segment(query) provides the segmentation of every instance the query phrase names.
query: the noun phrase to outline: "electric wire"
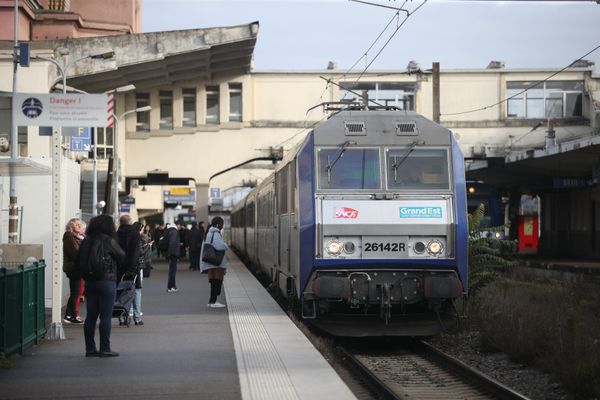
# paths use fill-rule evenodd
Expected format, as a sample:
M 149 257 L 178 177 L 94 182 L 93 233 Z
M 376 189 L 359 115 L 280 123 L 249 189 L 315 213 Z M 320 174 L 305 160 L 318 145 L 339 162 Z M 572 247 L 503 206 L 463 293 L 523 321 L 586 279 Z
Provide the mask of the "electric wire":
M 497 106 L 510 100 L 547 81 L 557 75 L 563 72 L 567 69 L 571 67 L 575 62 L 580 61 L 600 48 L 600 44 L 585 54 L 569 64 L 558 71 L 541 80 L 535 82 L 530 85 L 521 91 L 515 94 L 497 102 L 487 106 L 474 109 L 466 111 L 450 113 L 441 113 L 440 116 L 448 116 L 461 115 L 486 110 Z
M 367 57 L 369 52 L 388 29 L 392 22 L 399 19 L 399 15 L 400 11 L 405 11 L 407 14 L 404 19 L 396 28 L 388 39 L 373 58 L 362 71 L 358 77 L 353 83 L 354 85 L 358 82 L 387 46 L 400 29 L 408 19 L 413 14 L 423 6 L 428 1 L 426 0 L 412 11 L 410 11 L 403 9 L 408 0 L 405 0 L 400 8 L 399 8 L 379 34 L 367 49 L 345 73 L 336 76 L 332 76 L 330 80 L 326 80 L 325 88 L 321 94 L 319 99 L 322 100 L 323 96 L 329 87 L 333 79 L 337 78 L 342 79 L 346 77 L 359 62 Z M 303 128 L 274 147 L 281 147 L 302 133 L 311 129 L 319 123 L 326 119 L 328 115 L 324 115 L 323 117 L 309 126 Z M 347 91 L 342 99 L 343 101 L 349 92 Z M 308 119 L 309 113 L 308 113 L 304 122 L 306 123 Z

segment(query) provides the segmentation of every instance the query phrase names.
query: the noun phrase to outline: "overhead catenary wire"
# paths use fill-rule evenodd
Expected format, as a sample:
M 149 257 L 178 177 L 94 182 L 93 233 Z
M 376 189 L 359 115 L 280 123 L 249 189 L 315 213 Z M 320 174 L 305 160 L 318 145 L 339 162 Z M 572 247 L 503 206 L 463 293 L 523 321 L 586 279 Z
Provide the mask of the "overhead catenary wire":
M 547 81 L 571 67 L 575 62 L 580 61 L 600 48 L 600 45 L 597 46 L 569 64 L 558 71 L 541 80 L 534 82 L 521 91 L 495 103 L 482 107 L 465 111 L 460 112 L 446 113 L 441 113 L 440 116 L 448 116 L 461 115 L 476 112 L 483 111 L 497 106 L 506 102 L 510 100 Z
M 354 83 L 357 83 L 364 75 L 368 69 L 376 60 L 407 20 L 411 16 L 423 6 L 428 1 L 425 0 L 417 7 L 412 11 L 402 9 L 408 0 L 405 0 L 400 8 L 390 7 L 397 11 L 376 38 L 351 67 L 343 74 L 331 77 L 331 79 L 326 79 L 327 82 L 323 91 L 320 96 L 321 100 L 332 82 L 334 78 L 345 78 L 359 62 L 367 57 L 369 52 L 381 38 L 393 21 L 399 19 L 399 14 L 401 10 L 407 13 L 403 21 L 399 23 L 388 39 L 362 71 Z M 327 114 L 309 126 L 303 128 L 275 146 L 276 148 L 284 145 L 302 133 L 312 128 L 327 118 Z M 378 5 L 363 1 L 359 2 L 372 5 Z M 304 123 L 308 121 L 308 112 Z M 342 100 L 344 99 L 348 92 L 347 92 Z

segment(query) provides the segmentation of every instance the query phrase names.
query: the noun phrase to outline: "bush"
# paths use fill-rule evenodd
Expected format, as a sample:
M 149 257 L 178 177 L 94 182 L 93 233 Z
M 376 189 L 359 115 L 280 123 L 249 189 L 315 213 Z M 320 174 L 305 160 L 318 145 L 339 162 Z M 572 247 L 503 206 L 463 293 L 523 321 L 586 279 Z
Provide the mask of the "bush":
M 523 282 L 502 278 L 481 292 L 475 312 L 479 327 L 486 344 L 504 352 L 515 360 L 534 365 L 558 376 L 569 389 L 583 396 L 600 396 L 600 305 L 600 292 L 597 286 L 582 284 L 570 284 L 543 282 Z
M 481 289 L 492 282 L 498 277 L 500 272 L 504 271 L 508 267 L 515 264 L 507 258 L 516 251 L 516 242 L 511 240 L 499 239 L 489 237 L 484 233 L 493 233 L 502 231 L 507 226 L 489 227 L 482 227 L 481 223 L 485 213 L 485 207 L 481 203 L 473 213 L 468 215 L 469 231 L 469 297 L 475 297 Z

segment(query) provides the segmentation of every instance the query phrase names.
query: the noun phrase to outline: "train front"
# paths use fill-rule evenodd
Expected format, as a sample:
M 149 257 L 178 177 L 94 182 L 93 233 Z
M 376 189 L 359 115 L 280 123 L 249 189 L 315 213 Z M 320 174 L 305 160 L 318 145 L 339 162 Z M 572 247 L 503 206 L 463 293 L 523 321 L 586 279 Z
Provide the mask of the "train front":
M 300 253 L 302 315 L 314 324 L 338 336 L 429 336 L 451 328 L 457 323 L 457 313 L 453 302 L 467 292 L 467 218 L 463 156 L 450 131 L 415 113 L 378 110 L 341 112 L 314 130 L 312 148 L 313 189 L 310 196 L 300 187 L 300 212 L 307 212 L 309 198 L 314 208 L 312 216 L 301 215 L 301 231 L 312 236 L 312 254 Z

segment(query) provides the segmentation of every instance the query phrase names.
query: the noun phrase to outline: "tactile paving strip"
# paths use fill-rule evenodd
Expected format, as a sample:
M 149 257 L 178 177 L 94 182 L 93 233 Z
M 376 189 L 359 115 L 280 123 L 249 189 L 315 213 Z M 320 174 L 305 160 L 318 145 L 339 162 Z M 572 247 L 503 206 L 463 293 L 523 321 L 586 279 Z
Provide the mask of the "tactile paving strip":
M 294 387 L 284 364 L 280 358 L 272 341 L 262 322 L 253 302 L 252 297 L 236 273 L 236 268 L 229 268 L 224 283 L 230 322 L 235 348 L 243 400 L 291 400 L 300 399 Z M 248 288 L 250 292 L 254 291 L 258 288 Z M 281 310 L 273 310 L 282 314 Z

